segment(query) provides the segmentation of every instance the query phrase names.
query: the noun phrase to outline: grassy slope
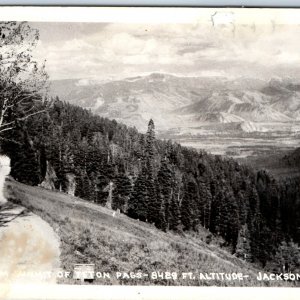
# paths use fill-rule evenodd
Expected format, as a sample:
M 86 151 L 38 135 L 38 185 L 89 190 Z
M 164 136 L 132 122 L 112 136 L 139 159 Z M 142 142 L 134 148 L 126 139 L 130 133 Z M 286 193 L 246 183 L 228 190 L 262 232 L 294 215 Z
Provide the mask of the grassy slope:
M 113 211 L 74 197 L 62 193 L 50 191 L 37 187 L 32 187 L 9 180 L 7 186 L 11 201 L 20 203 L 47 221 L 58 233 L 61 239 L 61 263 L 64 270 L 71 271 L 74 263 L 95 263 L 97 271 L 112 273 L 111 279 L 98 279 L 94 283 L 103 284 L 153 284 L 176 285 L 259 286 L 264 284 L 256 280 L 257 270 L 227 252 L 212 244 L 208 245 L 203 241 L 208 233 L 204 229 L 197 234 L 186 234 L 182 236 L 170 232 L 166 233 L 159 231 L 153 225 L 133 220 L 122 214 L 112 217 Z M 141 271 L 150 274 L 154 271 L 166 271 L 177 272 L 180 276 L 181 272 L 205 273 L 216 272 L 249 274 L 250 278 L 240 282 L 236 281 L 202 280 L 198 279 L 192 280 L 183 279 L 173 280 L 150 280 L 149 278 L 124 280 L 118 279 L 114 276 L 116 271 L 133 272 Z M 69 283 L 74 283 L 72 279 L 65 279 L 60 282 Z

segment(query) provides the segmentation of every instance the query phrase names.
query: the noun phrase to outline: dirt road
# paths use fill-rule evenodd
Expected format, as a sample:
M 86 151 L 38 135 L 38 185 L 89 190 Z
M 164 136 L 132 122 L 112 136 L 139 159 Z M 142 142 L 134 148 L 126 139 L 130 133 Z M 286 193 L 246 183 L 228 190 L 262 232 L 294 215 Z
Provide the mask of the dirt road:
M 50 283 L 52 284 L 56 282 L 56 273 L 60 265 L 59 258 L 60 254 L 59 243 L 59 238 L 50 225 L 37 216 L 31 213 L 23 207 L 8 202 L 0 211 L 0 280 L 1 284 L 5 283 L 5 290 L 0 291 L 0 298 L 6 295 L 15 284 L 32 283 Z

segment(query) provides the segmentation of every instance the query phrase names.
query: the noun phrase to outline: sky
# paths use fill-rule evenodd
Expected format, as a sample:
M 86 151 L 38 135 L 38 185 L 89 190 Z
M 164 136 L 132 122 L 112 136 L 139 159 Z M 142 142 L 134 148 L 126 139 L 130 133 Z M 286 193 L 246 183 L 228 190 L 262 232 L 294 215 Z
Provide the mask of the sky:
M 268 12 L 265 19 L 261 17 L 257 20 L 253 17 L 241 22 L 236 14 L 227 12 L 221 15 L 209 13 L 205 18 L 182 23 L 170 22 L 119 22 L 82 23 L 70 22 L 31 22 L 31 26 L 40 30 L 40 41 L 33 55 L 40 60 L 46 59 L 46 67 L 51 79 L 92 78 L 102 80 L 123 78 L 157 72 L 161 72 L 184 76 L 224 76 L 232 79 L 239 77 L 255 77 L 267 80 L 274 77 L 288 77 L 300 79 L 300 22 L 276 22 Z

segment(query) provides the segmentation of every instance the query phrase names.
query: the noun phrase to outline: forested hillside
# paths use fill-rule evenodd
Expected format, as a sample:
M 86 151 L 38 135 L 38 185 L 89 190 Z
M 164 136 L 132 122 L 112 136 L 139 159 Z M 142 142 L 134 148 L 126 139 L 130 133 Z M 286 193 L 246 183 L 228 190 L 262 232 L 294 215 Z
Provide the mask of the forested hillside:
M 5 132 L 2 138 L 2 151 L 11 157 L 12 177 L 21 182 L 31 185 L 39 185 L 75 195 L 86 200 L 121 211 L 132 218 L 151 223 L 163 231 L 171 230 L 181 234 L 187 231 L 196 231 L 201 225 L 225 240 L 224 245 L 239 257 L 274 271 L 292 271 L 299 270 L 299 250 L 297 245 L 300 241 L 300 183 L 298 179 L 288 180 L 279 183 L 264 171 L 256 172 L 232 160 L 183 147 L 170 141 L 163 141 L 155 138 L 155 126 L 153 119 L 149 121 L 147 133 L 141 134 L 135 129 L 101 117 L 93 115 L 90 111 L 65 103 L 57 98 L 53 101 L 36 104 L 34 110 L 45 111 L 23 120 L 20 116 L 13 130 Z
M 59 235 L 61 246 L 60 260 L 63 270 L 73 272 L 75 264 L 95 264 L 95 269 L 110 275 L 109 277 L 102 276 L 96 276 L 93 284 L 134 285 L 161 285 L 194 286 L 231 286 L 257 287 L 262 286 L 291 287 L 299 285 L 297 281 L 263 281 L 257 279 L 260 269 L 228 252 L 226 248 L 219 248 L 222 238 L 212 236 L 208 230 L 202 228 L 197 232 L 190 231 L 180 234 L 170 231 L 164 232 L 156 228 L 151 224 L 132 219 L 123 214 L 118 214 L 109 209 L 67 194 L 38 187 L 29 186 L 9 179 L 6 186 L 9 197 L 12 202 L 25 207 L 48 223 Z M 69 278 L 58 278 L 58 283 L 71 284 L 78 284 L 77 280 L 69 276 Z M 241 280 L 234 280 L 231 274 L 244 274 L 248 276 Z M 195 274 L 194 278 L 182 276 L 187 270 Z M 229 274 L 229 279 L 223 279 L 213 274 Z M 137 276 L 142 273 L 149 276 Z M 123 275 L 116 277 L 117 272 Z

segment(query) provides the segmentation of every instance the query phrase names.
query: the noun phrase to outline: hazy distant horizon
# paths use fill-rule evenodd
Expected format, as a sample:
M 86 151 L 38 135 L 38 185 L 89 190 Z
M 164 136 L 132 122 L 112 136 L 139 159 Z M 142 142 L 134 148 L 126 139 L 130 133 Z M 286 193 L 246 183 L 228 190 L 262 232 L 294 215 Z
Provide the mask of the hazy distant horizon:
M 150 24 L 94 23 L 29 23 L 40 31 L 40 40 L 34 54 L 41 61 L 46 59 L 46 68 L 51 80 L 82 78 L 89 78 L 108 79 L 123 78 L 152 73 L 166 73 L 178 76 L 220 76 L 234 79 L 242 76 L 267 80 L 272 77 L 286 78 L 284 77 L 300 78 L 300 41 L 296 38 L 300 33 L 300 25 L 278 25 L 271 21 L 272 14 L 267 12 L 265 24 L 257 24 L 253 23 L 245 24 L 232 23 L 224 24 L 213 24 L 209 18 L 205 21 L 188 24 Z

